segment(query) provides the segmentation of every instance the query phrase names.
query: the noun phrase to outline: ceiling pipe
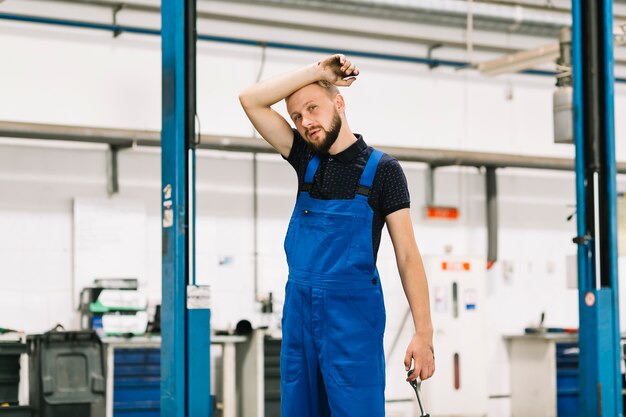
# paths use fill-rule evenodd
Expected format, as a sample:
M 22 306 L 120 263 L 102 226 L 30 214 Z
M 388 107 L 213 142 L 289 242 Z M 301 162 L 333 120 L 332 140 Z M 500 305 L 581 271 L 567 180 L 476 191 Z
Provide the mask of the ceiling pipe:
M 436 167 L 452 166 L 541 169 L 546 170 L 574 171 L 574 159 L 479 152 L 386 146 L 381 146 L 380 149 L 402 161 L 424 163 Z M 39 139 L 107 144 L 122 147 L 144 146 L 149 147 L 160 147 L 160 132 L 156 131 L 100 128 L 0 121 L 0 137 Z M 237 152 L 276 153 L 266 142 L 258 138 L 234 136 L 201 134 L 198 149 L 206 149 Z M 616 171 L 621 174 L 626 174 L 626 162 L 619 162 Z
M 198 18 L 242 24 L 302 31 L 331 34 L 366 39 L 372 39 L 412 44 L 431 45 L 440 44 L 444 47 L 456 49 L 466 49 L 466 42 L 447 40 L 435 38 L 368 31 L 356 28 L 336 27 L 315 24 L 311 22 L 297 22 L 246 16 L 230 14 L 209 12 L 198 12 Z M 113 9 L 119 7 L 120 3 L 103 0 L 49 0 L 63 3 L 104 7 Z M 480 51 L 507 54 L 519 51 L 518 49 L 502 46 L 487 44 L 474 43 L 474 49 Z M 159 13 L 160 7 L 138 4 L 124 3 L 123 9 L 149 13 Z
M 199 19 L 203 19 L 276 28 L 314 32 L 320 32 L 363 39 L 372 39 L 414 44 L 420 44 L 429 46 L 438 45 L 454 49 L 466 50 L 466 42 L 440 39 L 420 36 L 402 35 L 369 31 L 355 28 L 337 27 L 316 24 L 302 21 L 298 22 L 261 18 L 257 16 L 247 16 L 236 14 L 217 13 L 208 11 L 198 11 L 197 15 Z M 143 4 L 105 0 L 48 0 L 57 2 L 78 5 L 84 5 L 108 8 L 116 13 L 123 10 L 157 14 L 160 13 L 160 7 Z M 473 43 L 473 49 L 478 51 L 508 54 L 519 52 L 519 49 L 489 44 Z M 553 12 L 557 11 L 569 15 L 569 9 L 549 8 L 537 5 L 524 5 L 525 8 Z M 512 3 L 495 0 L 482 0 L 482 3 L 502 3 L 511 6 Z M 626 65 L 626 61 L 617 59 L 616 64 Z M 623 19 L 626 23 L 626 16 L 615 16 L 616 20 Z M 256 0 L 259 4 L 267 5 L 266 1 Z M 247 0 L 254 4 L 255 0 Z M 246 0 L 231 0 L 242 2 Z M 275 5 L 275 1 L 268 4 Z M 381 17 L 375 15 L 371 17 Z
M 459 69 L 472 67 L 470 63 L 462 61 L 425 58 L 412 56 L 382 53 L 377 53 L 364 51 L 312 46 L 279 42 L 270 42 L 247 39 L 218 36 L 198 34 L 197 40 L 239 45 L 260 46 L 270 48 L 326 54 L 340 53 L 355 57 L 428 65 L 429 67 L 438 66 L 454 67 Z M 0 13 L 0 20 L 16 21 L 88 29 L 108 31 L 118 34 L 126 32 L 131 33 L 149 35 L 160 35 L 160 30 L 149 28 L 111 24 L 44 17 L 16 14 Z M 538 70 L 531 69 L 518 72 L 524 74 L 554 77 L 559 73 L 555 71 Z M 626 83 L 626 78 L 615 78 L 615 83 Z
M 347 13 L 352 9 L 359 14 L 365 14 L 372 17 L 383 18 L 391 14 L 393 18 L 408 19 L 405 8 L 419 10 L 428 13 L 451 12 L 450 8 L 442 0 L 430 1 L 420 0 L 411 2 L 403 1 L 370 1 L 357 0 L 353 1 L 339 0 L 332 2 L 325 1 L 295 0 L 215 0 L 227 3 L 237 2 L 267 6 L 295 7 L 300 9 L 325 8 L 330 8 L 334 7 L 333 12 L 340 11 Z M 545 23 L 545 18 L 540 20 L 533 19 L 535 11 L 541 15 L 548 13 L 552 16 L 557 16 L 558 21 L 570 18 L 567 25 L 571 25 L 571 9 L 569 8 L 543 5 L 509 0 L 481 0 L 472 2 L 480 8 L 490 8 L 492 15 L 494 6 L 510 8 L 506 13 L 498 13 L 511 20 L 519 21 L 520 14 L 524 17 L 524 21 L 540 26 Z M 160 13 L 160 7 L 145 4 L 114 0 L 48 0 L 53 1 L 83 5 L 107 7 L 113 10 L 127 10 Z M 455 7 L 457 15 L 467 14 L 465 0 Z M 210 12 L 198 10 L 198 18 L 211 18 L 216 15 Z M 626 21 L 626 16 L 615 14 L 613 19 Z M 626 0 L 613 0 L 617 3 L 626 4 Z M 549 24 L 545 28 L 551 30 L 553 25 Z M 511 27 L 507 26 L 505 32 L 510 32 Z M 424 8 L 424 3 L 430 7 Z M 550 20 L 555 21 L 554 17 Z M 371 10 L 366 13 L 367 9 Z
M 364 16 L 425 23 L 465 28 L 468 12 L 468 2 L 463 0 L 338 0 L 331 1 L 319 0 L 230 0 L 242 3 L 271 6 L 287 7 L 308 10 Z M 542 36 L 557 38 L 561 27 L 571 26 L 571 13 L 568 9 L 547 7 L 541 8 L 505 2 L 473 1 L 472 6 L 472 14 L 475 28 L 481 30 Z M 615 21 L 626 20 L 626 16 L 616 16 Z

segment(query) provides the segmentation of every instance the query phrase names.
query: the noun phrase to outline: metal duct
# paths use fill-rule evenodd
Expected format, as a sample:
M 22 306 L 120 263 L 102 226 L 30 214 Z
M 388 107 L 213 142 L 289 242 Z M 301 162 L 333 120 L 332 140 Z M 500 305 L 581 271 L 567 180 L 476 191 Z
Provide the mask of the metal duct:
M 433 167 L 456 166 L 507 168 L 505 167 L 535 169 L 574 171 L 574 160 L 566 158 L 557 158 L 463 151 L 382 146 L 378 148 L 402 161 L 425 163 Z M 160 132 L 152 131 L 98 128 L 0 121 L 0 137 L 42 139 L 108 144 L 124 147 L 139 146 L 160 147 Z M 202 134 L 198 149 L 208 149 L 241 152 L 276 153 L 267 143 L 259 138 L 209 135 Z M 617 165 L 617 173 L 626 174 L 626 163 L 620 161 Z
M 232 0 L 238 2 L 268 5 L 283 6 L 308 10 L 350 14 L 415 22 L 420 22 L 465 28 L 469 5 L 466 1 L 456 0 L 337 0 L 333 1 L 311 0 Z M 556 38 L 561 27 L 571 25 L 571 14 L 562 11 L 546 9 L 541 11 L 534 7 L 526 7 L 518 5 L 493 4 L 475 1 L 472 5 L 474 28 L 480 30 L 506 32 L 512 32 Z

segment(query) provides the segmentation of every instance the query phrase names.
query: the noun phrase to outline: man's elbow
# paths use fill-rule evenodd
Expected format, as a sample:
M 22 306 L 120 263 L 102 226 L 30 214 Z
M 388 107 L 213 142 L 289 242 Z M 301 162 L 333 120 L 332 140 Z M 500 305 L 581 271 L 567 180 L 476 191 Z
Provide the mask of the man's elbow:
M 249 108 L 251 105 L 250 100 L 251 102 L 250 96 L 247 92 L 246 89 L 239 94 L 239 100 L 241 105 L 245 110 L 245 108 Z

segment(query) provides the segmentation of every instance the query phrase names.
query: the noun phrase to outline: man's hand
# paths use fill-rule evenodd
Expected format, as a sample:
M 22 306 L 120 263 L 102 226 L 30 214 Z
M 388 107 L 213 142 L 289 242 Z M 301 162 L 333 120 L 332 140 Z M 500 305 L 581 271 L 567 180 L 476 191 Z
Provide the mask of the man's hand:
M 428 379 L 434 374 L 435 370 L 434 354 L 431 342 L 428 337 L 415 335 L 408 346 L 404 360 L 405 370 L 411 369 L 411 363 L 413 359 L 413 366 L 414 372 L 405 380 L 410 382 L 416 380 L 418 376 L 422 381 Z
M 323 80 L 327 81 L 337 86 L 350 86 L 356 79 L 359 74 L 359 71 L 353 63 L 346 59 L 345 55 L 337 54 L 329 57 L 317 64 L 322 73 Z

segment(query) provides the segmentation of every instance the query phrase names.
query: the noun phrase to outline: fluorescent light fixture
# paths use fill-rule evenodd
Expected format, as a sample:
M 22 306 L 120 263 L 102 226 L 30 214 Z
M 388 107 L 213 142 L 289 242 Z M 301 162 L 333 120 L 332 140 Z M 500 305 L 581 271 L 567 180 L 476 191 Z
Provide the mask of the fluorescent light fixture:
M 483 75 L 492 76 L 507 73 L 513 73 L 525 70 L 541 64 L 555 61 L 559 57 L 560 51 L 559 43 L 554 43 L 535 49 L 522 51 L 482 63 L 478 64 L 478 69 Z
M 539 65 L 555 61 L 560 56 L 560 47 L 559 43 L 554 43 L 539 48 L 522 51 L 499 58 L 481 63 L 477 65 L 477 69 L 484 75 L 489 76 L 494 76 L 507 73 L 515 73 L 529 69 Z M 614 46 L 619 46 L 626 45 L 626 25 L 616 25 L 614 28 Z

